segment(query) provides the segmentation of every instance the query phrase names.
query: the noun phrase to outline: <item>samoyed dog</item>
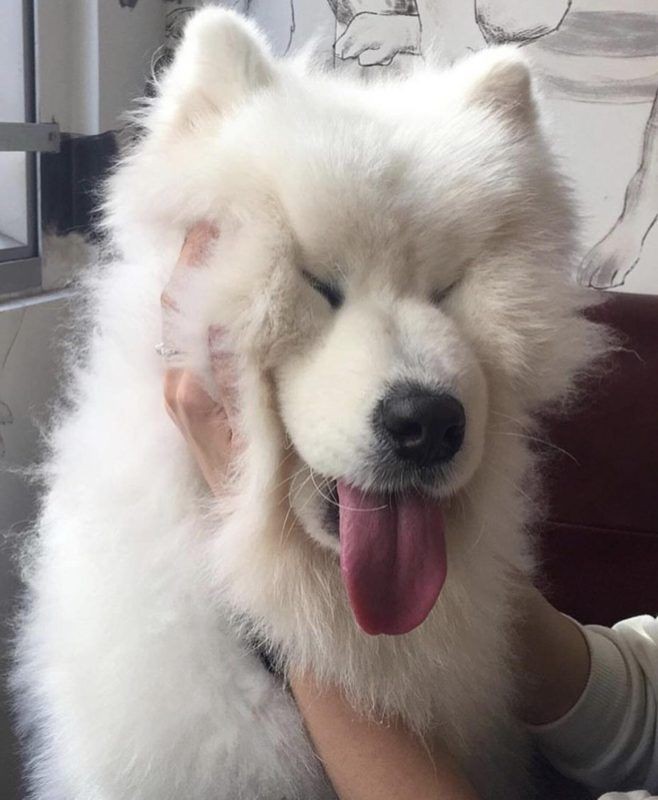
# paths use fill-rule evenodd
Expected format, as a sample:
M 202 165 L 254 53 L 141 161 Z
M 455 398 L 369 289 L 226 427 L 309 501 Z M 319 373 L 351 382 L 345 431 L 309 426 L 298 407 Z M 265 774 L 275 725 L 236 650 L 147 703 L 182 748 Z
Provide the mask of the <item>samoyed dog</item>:
M 534 458 L 526 435 L 537 411 L 570 395 L 576 378 L 603 349 L 601 332 L 581 314 L 592 296 L 572 285 L 574 212 L 543 132 L 528 66 L 516 48 L 488 49 L 440 73 L 425 67 L 408 76 L 363 84 L 315 70 L 310 62 L 274 60 L 259 32 L 232 12 L 207 8 L 192 18 L 172 65 L 144 117 L 144 135 L 118 167 L 108 186 L 105 216 L 114 258 L 89 278 L 89 337 L 76 353 L 70 401 L 54 425 L 42 512 L 27 571 L 28 593 L 13 678 L 28 755 L 32 796 L 41 800 L 319 800 L 333 795 L 285 684 L 287 669 L 307 669 L 343 690 L 357 709 L 380 718 L 395 713 L 423 737 L 441 736 L 484 798 L 530 798 L 527 737 L 513 716 L 517 682 L 513 630 L 522 605 L 519 576 L 534 572 L 529 494 Z M 212 220 L 221 232 L 204 267 L 196 270 L 182 294 L 178 345 L 192 368 L 207 374 L 207 326 L 220 325 L 238 365 L 242 447 L 225 496 L 213 500 L 163 404 L 160 299 L 188 228 L 200 220 Z M 277 675 L 265 670 L 256 650 L 265 648 L 278 666 Z

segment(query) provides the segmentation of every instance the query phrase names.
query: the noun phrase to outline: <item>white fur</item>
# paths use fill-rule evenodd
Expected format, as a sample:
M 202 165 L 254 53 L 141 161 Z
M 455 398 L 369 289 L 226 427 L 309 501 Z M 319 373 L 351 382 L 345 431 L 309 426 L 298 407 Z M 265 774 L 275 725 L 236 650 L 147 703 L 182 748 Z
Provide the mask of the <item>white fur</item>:
M 357 707 L 374 714 L 398 713 L 426 737 L 439 731 L 484 797 L 527 797 L 526 742 L 511 713 L 516 683 L 510 627 L 517 611 L 514 569 L 531 574 L 535 563 L 527 527 L 534 510 L 527 493 L 534 458 L 524 437 L 538 408 L 565 399 L 576 377 L 602 349 L 602 336 L 580 313 L 591 297 L 570 283 L 574 215 L 541 130 L 526 63 L 515 49 L 486 50 L 440 75 L 424 68 L 408 78 L 364 86 L 309 70 L 300 62 L 274 62 L 257 31 L 231 12 L 207 9 L 195 16 L 156 101 L 144 116 L 146 134 L 116 172 L 107 191 L 106 222 L 116 257 L 90 281 L 91 341 L 76 362 L 70 405 L 55 426 L 36 556 L 28 572 L 29 592 L 14 676 L 24 729 L 32 738 L 31 789 L 38 800 L 197 800 L 249 798 L 319 798 L 331 795 L 288 693 L 262 667 L 248 645 L 251 634 L 268 643 L 283 667 L 312 667 L 321 679 L 341 684 Z M 420 627 L 403 637 L 369 637 L 356 626 L 341 583 L 334 540 L 321 528 L 319 495 L 308 478 L 342 476 L 368 486 L 377 453 L 368 419 L 385 385 L 399 378 L 419 379 L 457 394 L 467 411 L 466 440 L 443 485 L 435 487 L 446 508 L 449 576 L 435 609 Z M 179 341 L 194 368 L 207 374 L 206 326 L 222 324 L 241 365 L 242 428 L 247 442 L 228 497 L 211 504 L 184 444 L 162 407 L 162 363 L 152 348 L 160 338 L 160 297 L 188 226 L 201 218 L 215 219 L 222 233 L 206 268 L 195 269 L 183 294 Z M 346 304 L 334 312 L 300 275 L 301 267 L 345 283 Z M 456 283 L 438 307 L 428 298 Z M 303 526 L 286 512 L 288 496 Z

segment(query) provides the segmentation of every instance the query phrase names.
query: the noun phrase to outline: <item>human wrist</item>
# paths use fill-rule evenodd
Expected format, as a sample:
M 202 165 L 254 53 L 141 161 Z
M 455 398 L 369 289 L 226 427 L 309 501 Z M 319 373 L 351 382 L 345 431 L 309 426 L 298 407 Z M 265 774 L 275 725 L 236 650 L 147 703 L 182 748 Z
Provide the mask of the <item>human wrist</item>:
M 578 623 L 558 611 L 537 591 L 532 589 L 521 625 L 522 666 L 528 679 L 528 685 L 520 710 L 521 718 L 530 725 L 543 725 L 554 721 L 567 714 L 580 698 L 586 686 L 590 670 L 590 653 L 586 638 Z

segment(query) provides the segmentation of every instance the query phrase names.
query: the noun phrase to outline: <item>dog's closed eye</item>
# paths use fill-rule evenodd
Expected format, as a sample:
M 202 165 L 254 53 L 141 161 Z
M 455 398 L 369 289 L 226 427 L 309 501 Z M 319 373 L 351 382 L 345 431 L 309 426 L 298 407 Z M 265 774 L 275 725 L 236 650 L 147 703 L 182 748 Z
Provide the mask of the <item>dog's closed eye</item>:
M 441 289 L 436 290 L 431 294 L 430 299 L 433 305 L 440 305 L 445 298 L 456 288 L 460 281 L 458 278 L 446 287 Z
M 339 308 L 344 303 L 344 295 L 341 289 L 335 285 L 324 282 L 305 270 L 302 270 L 302 275 L 312 288 L 324 297 L 333 309 Z

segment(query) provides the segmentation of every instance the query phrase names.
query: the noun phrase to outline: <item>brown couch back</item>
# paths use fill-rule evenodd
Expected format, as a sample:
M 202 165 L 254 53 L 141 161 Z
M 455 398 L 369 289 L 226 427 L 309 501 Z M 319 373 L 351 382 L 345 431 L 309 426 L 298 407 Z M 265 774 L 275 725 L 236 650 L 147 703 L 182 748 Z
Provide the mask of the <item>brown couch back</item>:
M 609 625 L 625 617 L 645 613 L 658 614 L 658 296 L 612 293 L 609 302 L 596 308 L 592 316 L 612 326 L 621 334 L 623 350 L 612 355 L 610 368 L 590 381 L 574 415 L 551 424 L 550 441 L 570 455 L 556 451 L 548 462 L 549 520 L 542 529 L 542 544 L 549 594 L 558 607 L 583 622 Z

